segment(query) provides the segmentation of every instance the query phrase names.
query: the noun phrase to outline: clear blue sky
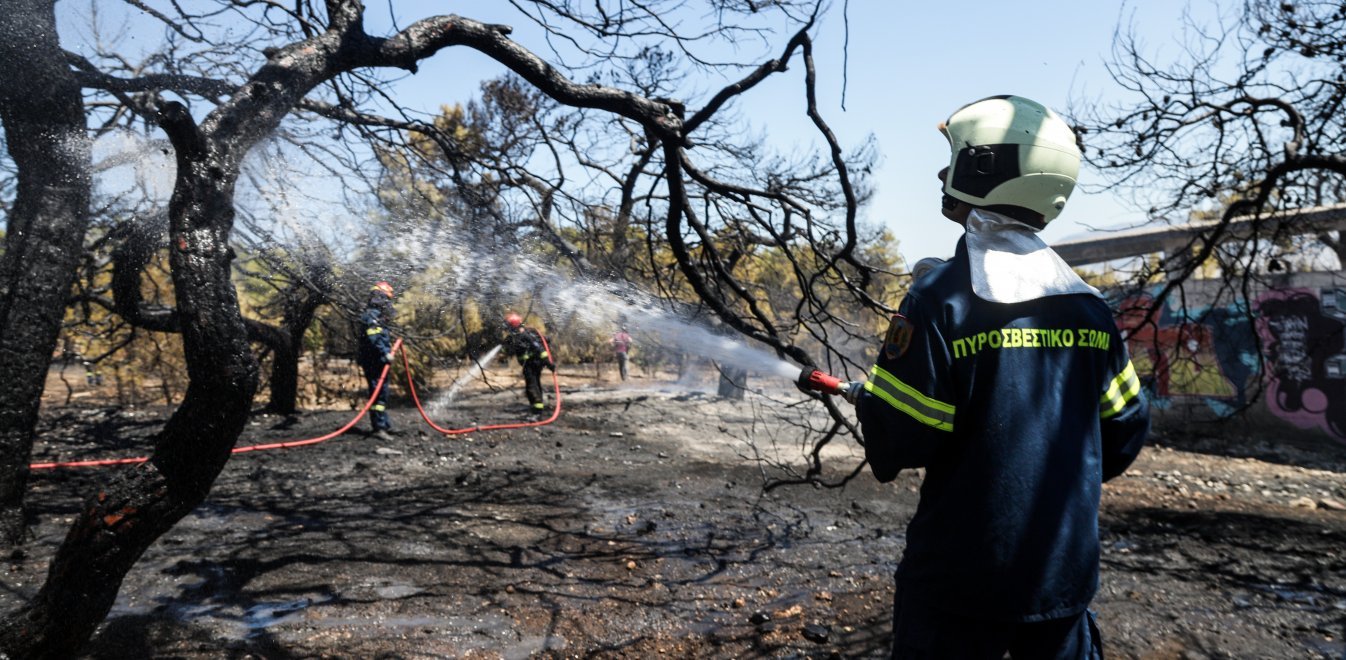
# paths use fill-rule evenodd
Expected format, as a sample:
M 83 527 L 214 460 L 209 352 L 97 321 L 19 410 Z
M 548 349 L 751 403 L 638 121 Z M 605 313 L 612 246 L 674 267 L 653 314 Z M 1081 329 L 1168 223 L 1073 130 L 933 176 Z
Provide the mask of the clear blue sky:
M 934 126 L 962 104 L 990 95 L 1012 93 L 1030 97 L 1061 111 L 1080 98 L 1113 98 L 1117 94 L 1103 66 L 1119 22 L 1132 24 L 1153 49 L 1175 55 L 1174 27 L 1184 10 L 1210 17 L 1217 0 L 1199 0 L 1196 5 L 1168 0 L 1038 0 L 1023 3 L 992 0 L 945 0 L 941 2 L 909 2 L 902 0 L 849 0 L 849 60 L 845 111 L 841 110 L 844 0 L 834 0 L 831 14 L 818 29 L 815 57 L 820 76 L 820 109 L 846 147 L 859 144 L 870 132 L 876 136 L 882 159 L 873 179 L 877 195 L 866 213 L 868 220 L 891 228 L 908 260 L 949 255 L 961 229 L 939 215 L 939 184 L 934 174 L 947 161 L 947 145 Z M 467 101 L 476 93 L 479 81 L 503 74 L 503 67 L 468 49 L 454 48 L 422 64 L 419 74 L 400 80 L 391 91 L 402 104 L 432 113 L 440 105 Z M 804 112 L 801 64 L 745 95 L 741 111 L 778 149 L 809 146 L 817 138 Z M 538 54 L 549 53 L 541 31 L 519 18 L 505 0 L 422 1 L 367 2 L 367 28 L 374 34 L 392 31 L 387 12 L 393 6 L 399 26 L 435 13 L 450 13 L 515 26 L 514 39 Z M 1110 195 L 1076 192 L 1062 216 L 1042 235 L 1049 242 L 1079 235 L 1090 227 L 1112 227 L 1140 222 L 1144 218 Z M 98 2 L 105 24 L 129 24 L 129 38 L 154 43 L 163 29 L 121 3 Z M 67 48 L 80 51 L 81 31 L 65 27 L 84 20 L 89 5 L 79 0 L 65 0 L 57 6 L 63 15 L 62 39 Z M 724 83 L 706 80 L 692 86 L 702 96 Z M 781 37 L 762 53 L 775 56 L 785 38 Z M 1081 176 L 1083 183 L 1099 181 L 1088 169 Z M 745 52 L 761 48 L 745 44 Z

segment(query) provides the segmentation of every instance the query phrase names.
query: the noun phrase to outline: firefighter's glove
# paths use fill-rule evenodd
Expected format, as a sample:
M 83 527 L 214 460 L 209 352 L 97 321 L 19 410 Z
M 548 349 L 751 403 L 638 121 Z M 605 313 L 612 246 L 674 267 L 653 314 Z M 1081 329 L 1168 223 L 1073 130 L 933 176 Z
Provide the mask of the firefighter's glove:
M 385 364 L 389 364 L 393 363 L 394 359 L 394 355 L 391 351 L 383 355 L 383 361 Z
M 852 381 L 843 383 L 840 387 L 839 395 L 848 402 L 852 404 L 856 404 L 859 394 L 864 390 L 865 381 Z
M 554 362 L 549 360 L 546 364 L 547 368 L 551 371 L 555 373 L 556 367 Z

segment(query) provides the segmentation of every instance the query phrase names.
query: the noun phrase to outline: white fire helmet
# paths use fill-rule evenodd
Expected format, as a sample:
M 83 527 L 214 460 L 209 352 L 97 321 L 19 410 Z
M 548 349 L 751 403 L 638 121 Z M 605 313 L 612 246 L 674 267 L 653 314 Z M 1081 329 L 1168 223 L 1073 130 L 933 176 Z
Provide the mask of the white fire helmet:
M 954 112 L 939 128 L 950 142 L 951 156 L 944 183 L 944 194 L 974 206 L 1002 213 L 1039 229 L 1058 216 L 1075 186 L 1081 164 L 1081 154 L 1076 135 L 1069 125 L 1051 110 L 1036 102 L 1019 96 L 1006 95 L 987 98 L 967 105 Z

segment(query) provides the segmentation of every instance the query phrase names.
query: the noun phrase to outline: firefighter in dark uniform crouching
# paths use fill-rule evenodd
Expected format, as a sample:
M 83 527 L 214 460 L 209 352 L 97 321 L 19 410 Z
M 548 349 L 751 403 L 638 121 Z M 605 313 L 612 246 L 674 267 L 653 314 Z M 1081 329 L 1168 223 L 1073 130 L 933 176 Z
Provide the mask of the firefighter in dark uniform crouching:
M 392 426 L 387 411 L 387 400 L 388 380 L 384 381 L 374 396 L 374 390 L 379 383 L 384 367 L 392 363 L 392 337 L 386 326 L 395 318 L 392 302 L 394 295 L 393 287 L 387 281 L 379 281 L 371 287 L 369 300 L 360 320 L 362 330 L 358 342 L 357 361 L 367 381 L 370 394 L 375 397 L 369 415 L 374 437 L 387 441 L 392 439 Z
M 902 468 L 926 468 L 919 504 L 907 530 L 905 551 L 896 573 L 893 657 L 911 658 L 1101 658 L 1101 640 L 1088 607 L 1099 583 L 1098 510 L 1102 483 L 1122 473 L 1139 453 L 1149 428 L 1149 408 L 1107 303 L 1035 234 L 1059 214 L 1075 184 L 1081 157 L 1074 131 L 1052 111 L 1027 99 L 1010 96 L 988 98 L 961 108 L 939 127 L 952 148 L 949 165 L 938 173 L 944 189 L 943 214 L 966 228 L 952 259 L 928 269 L 914 283 L 893 318 L 867 383 L 852 386 L 847 395 L 857 403 L 868 462 L 879 481 L 892 481 Z
M 541 374 L 544 368 L 555 370 L 554 363 L 542 336 L 538 331 L 523 324 L 523 318 L 515 312 L 506 315 L 507 337 L 504 344 L 506 354 L 514 356 L 522 367 L 525 384 L 525 392 L 531 408 L 535 413 L 545 410 L 545 397 L 541 382 Z

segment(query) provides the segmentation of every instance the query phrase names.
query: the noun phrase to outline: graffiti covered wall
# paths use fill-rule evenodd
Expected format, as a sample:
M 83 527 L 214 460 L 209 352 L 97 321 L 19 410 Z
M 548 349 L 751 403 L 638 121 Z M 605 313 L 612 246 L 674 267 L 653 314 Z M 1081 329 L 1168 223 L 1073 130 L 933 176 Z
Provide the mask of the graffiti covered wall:
M 1146 322 L 1146 315 L 1159 288 L 1113 301 L 1118 312 L 1118 324 L 1126 338 L 1136 369 L 1161 417 L 1200 410 L 1221 418 L 1240 413 L 1267 415 L 1282 424 L 1301 429 L 1318 429 L 1346 443 L 1346 280 L 1333 273 L 1308 273 L 1289 275 L 1253 295 L 1252 310 L 1241 304 L 1217 300 L 1218 282 L 1190 281 Z
M 1332 287 L 1315 289 L 1285 289 L 1266 293 L 1259 300 L 1258 330 L 1264 344 L 1267 374 L 1266 405 L 1273 414 L 1300 428 L 1319 428 L 1339 439 L 1346 439 L 1346 348 L 1343 344 L 1343 328 L 1346 324 L 1346 291 Z

